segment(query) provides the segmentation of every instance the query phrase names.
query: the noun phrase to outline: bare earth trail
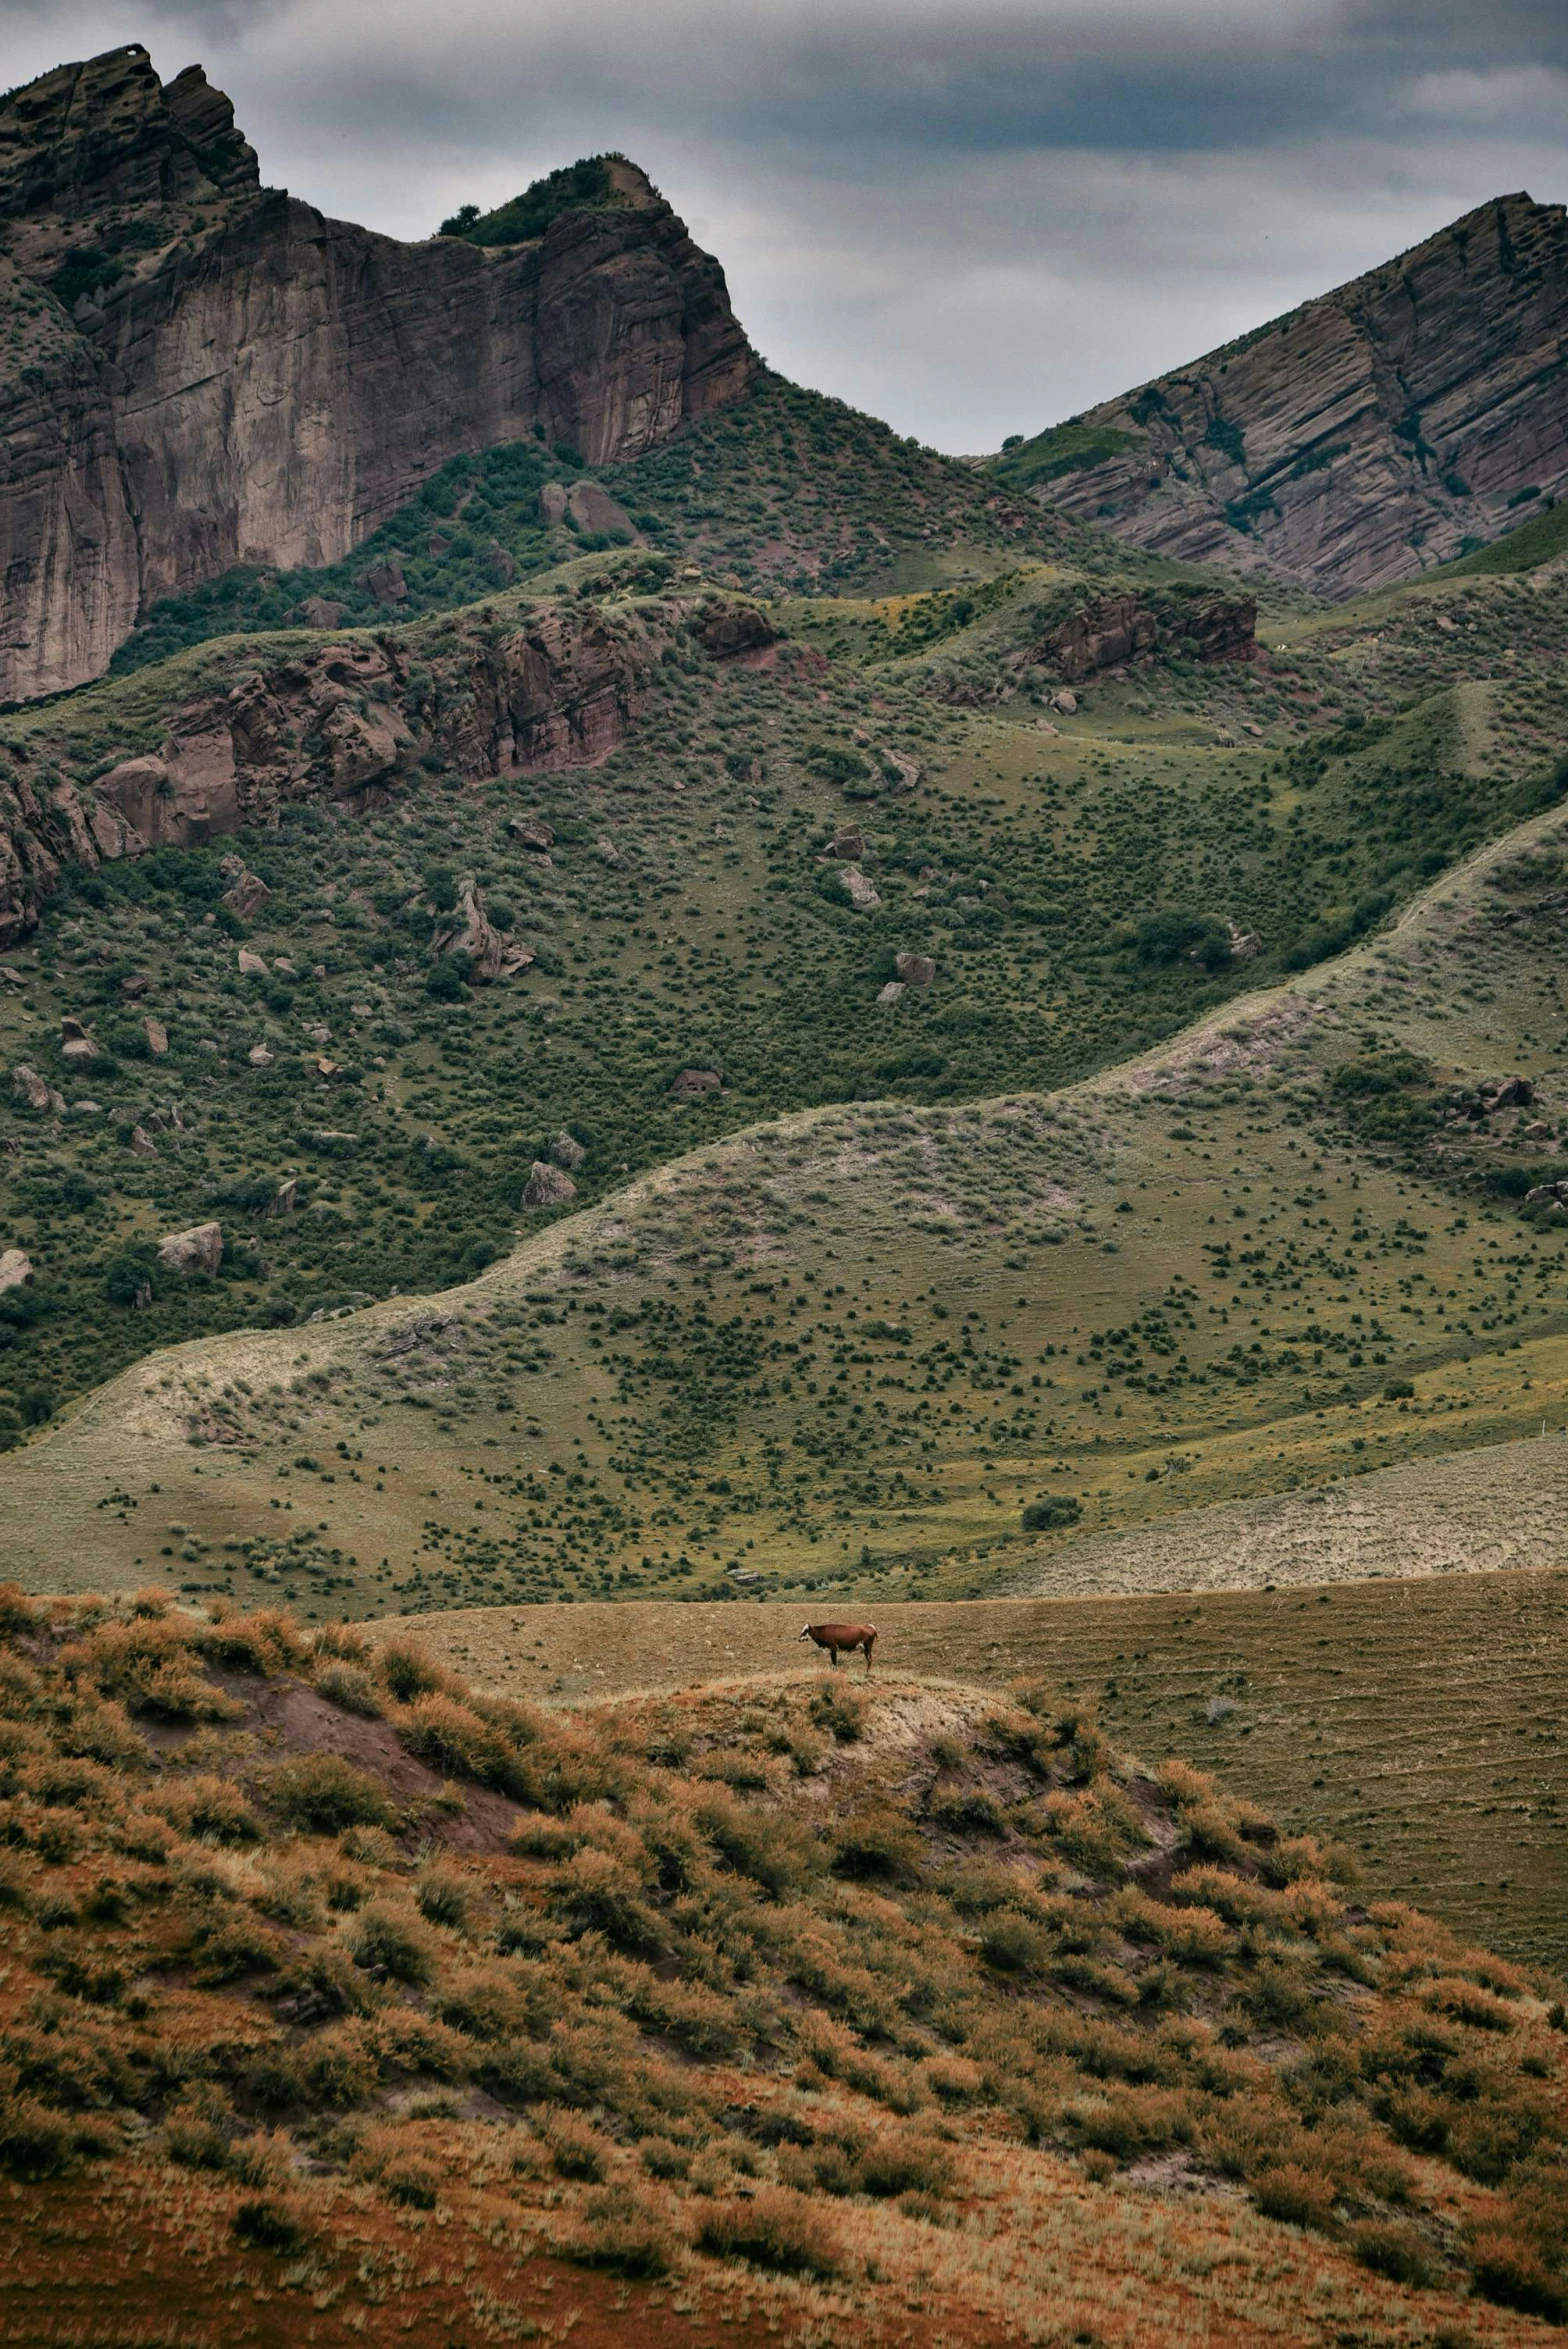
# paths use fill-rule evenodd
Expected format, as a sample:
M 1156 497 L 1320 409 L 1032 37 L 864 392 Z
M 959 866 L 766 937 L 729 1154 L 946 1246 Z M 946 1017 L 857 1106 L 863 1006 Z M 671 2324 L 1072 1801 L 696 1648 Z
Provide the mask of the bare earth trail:
M 1405 1897 L 1511 1954 L 1561 1966 L 1568 1961 L 1568 1727 L 1560 1700 L 1568 1657 L 1568 1570 L 1504 1572 L 1252 1591 L 878 1605 L 879 1659 L 889 1676 L 1001 1687 L 1024 1675 L 1097 1699 L 1107 1730 L 1144 1755 L 1183 1754 L 1289 1823 L 1338 1836 L 1356 1853 L 1370 1897 Z M 796 1638 L 806 1613 L 800 1604 L 624 1602 L 454 1611 L 404 1622 L 440 1657 L 490 1691 L 571 1704 L 694 1685 L 802 1673 Z

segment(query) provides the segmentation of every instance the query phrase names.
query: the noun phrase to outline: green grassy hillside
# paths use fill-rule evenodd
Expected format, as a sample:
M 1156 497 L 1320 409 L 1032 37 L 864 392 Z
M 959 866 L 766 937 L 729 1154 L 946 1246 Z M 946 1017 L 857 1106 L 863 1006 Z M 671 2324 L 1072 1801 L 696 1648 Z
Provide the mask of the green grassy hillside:
M 796 633 L 760 662 L 716 662 L 688 635 L 626 745 L 596 769 L 474 783 L 438 769 L 406 778 L 380 811 L 286 804 L 278 828 L 64 877 L 0 1001 L 0 1053 L 37 1073 L 65 1108 L 37 1113 L 16 1090 L 4 1106 L 6 1243 L 27 1249 L 37 1279 L 1 1307 L 0 1434 L 15 1434 L 150 1348 L 225 1327 L 274 1323 L 459 1279 L 515 1242 L 530 1168 L 562 1135 L 584 1203 L 692 1144 L 816 1102 L 878 1098 L 937 1104 L 1068 1084 L 1287 969 L 1314 964 L 1374 930 L 1434 872 L 1558 792 L 1568 709 L 1560 662 L 1568 589 L 1485 581 L 1358 614 L 1276 620 L 1267 667 L 1167 658 L 1084 687 L 1076 714 L 1040 719 L 1041 694 L 1008 665 L 1028 623 L 1029 590 L 1009 591 L 955 631 L 953 597 L 778 607 Z M 0 725 L 0 751 L 82 786 L 117 757 L 157 744 L 175 709 L 244 666 L 330 641 L 298 632 L 221 641 Z M 579 560 L 479 608 L 490 629 L 567 595 L 622 612 L 675 591 L 662 558 L 631 553 Z M 457 984 L 434 949 L 459 886 L 471 877 L 536 958 L 528 974 L 485 991 Z M 227 1236 L 219 1280 L 165 1278 L 150 1260 L 158 1237 L 216 1216 Z M 221 902 L 221 853 L 237 853 L 272 891 L 248 923 Z M 391 638 L 414 666 L 450 651 L 455 622 L 431 617 Z M 901 951 L 932 956 L 936 983 L 881 1000 Z M 100 1056 L 73 1070 L 58 1044 L 64 1016 L 91 1026 Z M 1002 679 L 1002 701 L 954 705 L 944 679 Z M 671 1088 L 697 1062 L 723 1082 L 696 1100 Z M 548 855 L 518 834 L 530 816 L 555 834 Z M 147 1058 L 147 1015 L 167 1030 L 168 1056 Z M 294 1214 L 266 1213 L 284 1180 L 297 1179 Z M 857 910 L 844 877 L 853 867 L 876 896 Z M 1100 593 L 1059 571 L 1048 595 Z M 242 944 L 270 969 L 243 977 Z
M 1437 885 L 1399 924 L 1332 964 L 1217 1012 L 1170 1047 L 1054 1095 L 1012 1094 L 963 1106 L 871 1101 L 807 1111 L 706 1143 L 548 1229 L 443 1298 L 387 1301 L 305 1326 L 245 1331 L 143 1361 L 0 1466 L 0 1531 L 24 1580 L 113 1588 L 158 1570 L 198 1592 L 280 1589 L 320 1616 L 559 1596 L 838 1591 L 865 1597 L 972 1594 L 1030 1575 L 1073 1587 L 1074 1546 L 1212 1505 L 1445 1455 L 1564 1424 L 1568 1282 L 1563 1212 L 1545 1196 L 1568 1126 L 1560 981 L 1567 820 L 1552 812 Z M 1497 1495 L 1499 1523 L 1518 1505 L 1538 1542 L 1529 1471 Z M 1239 1553 L 1235 1579 L 1269 1579 L 1278 1545 Z M 363 1163 L 340 1187 L 371 1210 Z M 1323 1571 L 1310 1546 L 1292 1572 Z M 1091 1571 L 1120 1571 L 1100 1546 Z

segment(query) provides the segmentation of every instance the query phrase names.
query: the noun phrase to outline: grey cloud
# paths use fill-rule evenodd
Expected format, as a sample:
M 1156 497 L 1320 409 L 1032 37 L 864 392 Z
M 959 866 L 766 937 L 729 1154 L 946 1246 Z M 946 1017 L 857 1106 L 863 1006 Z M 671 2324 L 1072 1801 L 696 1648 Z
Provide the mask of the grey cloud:
M 9 0 L 7 58 L 13 76 L 132 37 L 146 39 L 165 75 L 197 56 L 232 96 L 269 177 L 333 211 L 418 236 L 464 199 L 492 203 L 572 154 L 617 146 L 637 155 L 725 262 L 741 314 L 773 362 L 951 448 L 980 448 L 1120 389 L 1407 246 L 1486 195 L 1526 184 L 1543 199 L 1568 193 L 1559 127 L 1568 61 L 1568 10 L 1536 0 L 1270 0 L 894 0 L 530 0 L 290 0 Z

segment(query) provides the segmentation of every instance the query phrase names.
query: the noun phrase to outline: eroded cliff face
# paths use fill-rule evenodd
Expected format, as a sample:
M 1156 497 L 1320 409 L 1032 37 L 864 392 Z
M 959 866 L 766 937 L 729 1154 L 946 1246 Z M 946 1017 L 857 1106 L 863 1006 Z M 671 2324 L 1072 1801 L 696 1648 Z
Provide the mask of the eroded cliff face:
M 449 237 L 410 246 L 339 221 L 260 183 L 254 154 L 235 127 L 231 105 L 194 67 L 163 86 L 141 47 L 56 71 L 0 104 L 0 319 L 15 338 L 0 365 L 0 701 L 53 692 L 99 675 L 147 603 L 247 560 L 287 566 L 335 563 L 453 454 L 535 434 L 576 447 L 591 464 L 634 457 L 748 388 L 756 363 L 730 308 L 722 272 L 634 167 L 617 165 L 614 201 L 568 212 L 529 245 L 483 249 Z
M 1407 254 L 1228 347 L 1086 414 L 1055 475 L 1034 493 L 1079 519 L 1099 523 L 1138 545 L 1187 560 L 1256 568 L 1339 597 L 1412 577 L 1479 541 L 1490 541 L 1568 489 L 1568 213 L 1518 193 L 1487 204 Z M 1099 429 L 1114 448 L 1101 462 L 1078 462 Z M 1018 453 L 1049 452 L 1050 434 Z
M 420 631 L 349 637 L 246 668 L 227 692 L 201 694 L 171 709 L 158 746 L 78 780 L 68 746 L 47 736 L 0 745 L 0 948 L 28 934 L 67 863 L 90 867 L 162 846 L 199 847 L 245 826 L 273 823 L 285 803 L 326 798 L 361 813 L 419 777 L 428 757 L 472 780 L 596 766 L 623 743 L 653 689 L 661 653 L 683 631 L 693 632 L 716 660 L 745 659 L 775 635 L 761 609 L 720 597 L 676 597 L 616 605 L 541 603 L 464 616 L 428 638 Z

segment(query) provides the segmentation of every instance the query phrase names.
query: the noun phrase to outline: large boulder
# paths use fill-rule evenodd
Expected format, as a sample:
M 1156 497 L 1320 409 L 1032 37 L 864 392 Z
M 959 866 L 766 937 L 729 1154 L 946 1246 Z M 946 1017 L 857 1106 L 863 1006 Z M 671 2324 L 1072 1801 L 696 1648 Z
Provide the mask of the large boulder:
M 569 1131 L 562 1130 L 549 1145 L 549 1158 L 558 1166 L 573 1173 L 585 1162 L 586 1150 Z
M 883 901 L 875 885 L 857 864 L 848 864 L 841 869 L 840 878 L 849 895 L 852 907 L 857 911 L 878 909 Z
M 150 1017 L 144 1021 L 144 1030 L 149 1051 L 152 1056 L 160 1058 L 167 1055 L 170 1047 L 167 1029 L 161 1021 Z
M 82 1063 L 96 1058 L 98 1049 L 80 1020 L 66 1015 L 61 1022 L 61 1051 L 64 1058 L 73 1062 Z
M 569 1175 L 558 1167 L 542 1161 L 535 1161 L 522 1193 L 522 1206 L 532 1211 L 551 1209 L 569 1204 L 576 1198 L 576 1188 Z
M 0 1252 L 0 1293 L 25 1284 L 33 1278 L 33 1267 L 25 1251 L 15 1246 Z
M 17 1064 L 11 1071 L 12 1090 L 15 1098 L 34 1111 L 46 1112 L 51 1104 L 50 1087 L 37 1071 L 27 1064 Z
M 931 957 L 919 953 L 901 952 L 895 956 L 895 969 L 898 980 L 909 986 L 925 987 L 933 983 L 936 975 L 936 965 Z
M 218 1271 L 223 1253 L 223 1238 L 220 1224 L 213 1221 L 167 1236 L 159 1243 L 157 1261 L 168 1268 L 186 1275 L 202 1272 L 211 1275 Z

